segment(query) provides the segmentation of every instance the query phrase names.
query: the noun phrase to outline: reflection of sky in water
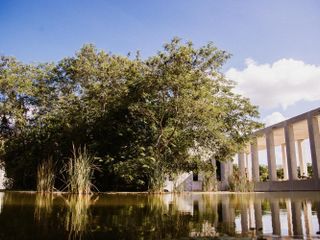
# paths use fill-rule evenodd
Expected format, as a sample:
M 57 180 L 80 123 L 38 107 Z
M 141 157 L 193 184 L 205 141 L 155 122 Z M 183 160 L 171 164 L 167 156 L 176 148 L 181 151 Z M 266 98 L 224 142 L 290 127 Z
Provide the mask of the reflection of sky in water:
M 241 233 L 241 219 L 240 215 L 238 217 L 237 215 L 235 219 L 236 231 L 237 233 Z

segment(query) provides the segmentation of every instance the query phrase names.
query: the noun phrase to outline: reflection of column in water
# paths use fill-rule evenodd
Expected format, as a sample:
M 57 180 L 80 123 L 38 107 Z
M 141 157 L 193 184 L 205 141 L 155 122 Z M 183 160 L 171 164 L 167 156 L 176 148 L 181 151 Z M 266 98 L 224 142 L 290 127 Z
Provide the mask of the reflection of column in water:
M 311 203 L 310 201 L 307 201 L 303 202 L 304 219 L 305 223 L 306 235 L 309 236 L 311 235 L 313 231 L 312 226 L 312 218 Z
M 291 236 L 293 235 L 292 226 L 292 213 L 291 209 L 292 211 L 291 201 L 290 199 L 286 199 L 286 204 L 287 214 L 288 230 L 288 235 Z
M 254 208 L 253 198 L 250 198 L 249 203 L 249 225 L 250 229 L 254 229 L 255 228 L 255 224 L 253 223 L 255 223 Z
M 296 235 L 303 235 L 302 223 L 301 218 L 301 202 L 299 201 L 293 201 L 292 204 L 292 216 L 293 234 Z
M 262 221 L 262 214 L 261 201 L 262 200 L 258 199 L 256 200 L 255 201 L 254 205 L 255 221 L 256 231 L 262 232 L 263 228 Z
M 224 226 L 226 227 L 227 233 L 232 234 L 234 233 L 235 229 L 235 215 L 234 208 L 230 202 L 230 198 L 228 197 L 224 197 L 221 199 L 222 213 L 222 221 L 225 225 Z
M 243 234 L 247 233 L 249 229 L 248 228 L 248 210 L 247 206 L 242 203 L 241 206 L 241 226 L 242 234 Z
M 320 202 L 318 202 L 320 201 L 316 202 L 316 207 L 318 222 L 318 226 L 319 232 L 318 230 L 317 234 L 320 234 Z
M 280 211 L 279 204 L 278 200 L 271 200 L 271 208 L 272 224 L 273 234 L 280 235 L 281 235 L 280 215 Z

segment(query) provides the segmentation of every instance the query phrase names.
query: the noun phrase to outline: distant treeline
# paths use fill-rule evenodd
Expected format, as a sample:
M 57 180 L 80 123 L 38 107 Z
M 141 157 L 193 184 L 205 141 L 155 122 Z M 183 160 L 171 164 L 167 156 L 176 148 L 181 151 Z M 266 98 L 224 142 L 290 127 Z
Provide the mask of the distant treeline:
M 93 45 L 86 45 L 72 57 L 67 57 L 56 63 L 25 64 L 12 57 L 0 56 L 0 159 L 5 169 L 8 180 L 7 185 L 15 189 L 36 189 L 37 167 L 49 159 L 53 162 L 56 177 L 55 184 L 56 189 L 63 189 L 65 176 L 61 169 L 72 155 L 73 144 L 77 149 L 85 147 L 100 170 L 94 173 L 92 181 L 100 191 L 115 190 L 155 190 L 160 189 L 166 176 L 173 178 L 183 171 L 213 171 L 210 161 L 202 161 L 213 157 L 222 161 L 230 159 L 249 139 L 250 133 L 261 125 L 256 122 L 258 115 L 257 107 L 250 104 L 248 99 L 232 92 L 234 83 L 226 79 L 220 70 L 230 55 L 220 50 L 211 43 L 196 49 L 191 42 L 184 43 L 175 38 L 156 54 L 146 59 L 142 59 L 137 52 L 136 57 L 110 54 L 96 49 Z

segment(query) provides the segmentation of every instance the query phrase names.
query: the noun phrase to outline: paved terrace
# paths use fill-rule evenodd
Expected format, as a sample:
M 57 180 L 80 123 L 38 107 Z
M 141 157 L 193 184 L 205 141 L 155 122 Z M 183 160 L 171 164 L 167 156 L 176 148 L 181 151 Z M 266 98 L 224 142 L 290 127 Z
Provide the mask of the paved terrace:
M 319 119 L 320 115 L 320 107 L 310 111 L 257 131 L 254 134 L 254 138 L 251 144 L 244 149 L 243 152 L 238 153 L 238 160 L 240 175 L 246 176 L 254 182 L 255 191 L 320 191 L 320 123 Z M 260 182 L 259 169 L 259 151 L 266 152 L 267 161 L 269 174 L 268 181 L 264 182 Z M 276 148 L 281 152 L 281 158 L 284 175 L 283 179 L 277 179 Z M 312 176 L 308 176 L 307 169 L 307 165 L 304 152 L 309 152 L 311 156 Z M 303 147 L 309 147 L 311 151 L 304 151 Z M 232 171 L 226 171 L 223 175 L 230 175 Z M 298 165 L 300 169 L 300 179 L 298 176 Z

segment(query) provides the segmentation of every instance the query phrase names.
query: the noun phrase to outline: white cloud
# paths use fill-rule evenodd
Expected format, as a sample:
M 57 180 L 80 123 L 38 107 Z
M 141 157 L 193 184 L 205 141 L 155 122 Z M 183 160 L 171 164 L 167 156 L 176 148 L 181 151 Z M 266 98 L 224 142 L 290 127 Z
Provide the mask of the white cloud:
M 320 66 L 312 65 L 297 60 L 283 58 L 271 64 L 259 64 L 251 59 L 245 59 L 246 66 L 242 71 L 234 68 L 229 69 L 226 73 L 226 77 L 236 82 L 237 84 L 235 91 L 249 97 L 253 103 L 263 108 L 268 109 L 279 107 L 285 109 L 289 106 L 294 104 L 299 101 L 303 100 L 308 101 L 313 101 L 320 100 Z
M 285 120 L 287 119 L 279 112 L 273 112 L 273 113 L 267 116 L 263 119 L 263 122 L 267 125 L 265 126 L 269 126 Z

